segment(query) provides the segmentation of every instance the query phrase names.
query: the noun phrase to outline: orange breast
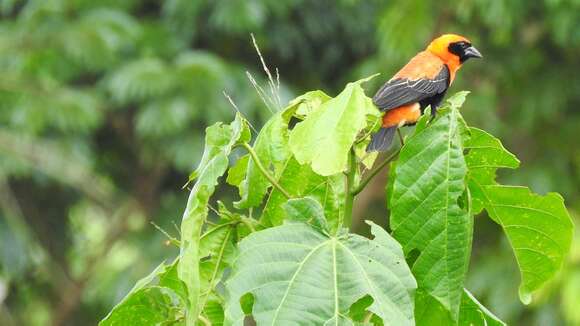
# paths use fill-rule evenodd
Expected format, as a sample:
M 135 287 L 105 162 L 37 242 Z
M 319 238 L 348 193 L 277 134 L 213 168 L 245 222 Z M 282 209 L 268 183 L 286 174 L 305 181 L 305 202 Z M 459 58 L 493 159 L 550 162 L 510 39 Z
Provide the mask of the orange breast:
M 386 128 L 396 126 L 400 127 L 408 124 L 415 123 L 419 118 L 421 114 L 419 102 L 407 105 L 403 106 L 388 111 L 383 115 L 382 122 L 382 127 Z

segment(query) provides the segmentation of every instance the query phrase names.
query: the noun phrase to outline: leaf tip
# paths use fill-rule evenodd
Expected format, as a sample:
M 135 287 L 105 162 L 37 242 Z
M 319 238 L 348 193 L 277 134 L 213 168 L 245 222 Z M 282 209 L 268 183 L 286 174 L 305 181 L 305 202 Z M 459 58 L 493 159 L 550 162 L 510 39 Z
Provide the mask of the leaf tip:
M 524 305 L 528 305 L 530 304 L 532 300 L 532 296 L 530 292 L 527 291 L 522 288 L 520 288 L 519 291 L 519 296 L 520 300 Z
M 471 93 L 468 91 L 459 91 L 449 98 L 448 98 L 447 102 L 452 109 L 457 109 L 461 107 L 464 103 L 468 94 Z

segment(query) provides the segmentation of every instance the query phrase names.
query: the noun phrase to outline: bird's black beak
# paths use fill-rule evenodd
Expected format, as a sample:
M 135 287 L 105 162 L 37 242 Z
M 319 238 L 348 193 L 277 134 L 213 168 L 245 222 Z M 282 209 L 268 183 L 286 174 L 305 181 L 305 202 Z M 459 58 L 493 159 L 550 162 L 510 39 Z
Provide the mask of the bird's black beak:
M 464 56 L 468 58 L 481 58 L 483 57 L 481 53 L 473 46 L 470 46 L 464 50 Z

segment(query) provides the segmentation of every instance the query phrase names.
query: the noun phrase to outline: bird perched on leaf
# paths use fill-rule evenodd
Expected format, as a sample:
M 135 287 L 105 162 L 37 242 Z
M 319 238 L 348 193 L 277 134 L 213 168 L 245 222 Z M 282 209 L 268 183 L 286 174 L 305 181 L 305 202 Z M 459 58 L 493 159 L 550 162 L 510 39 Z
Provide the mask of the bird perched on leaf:
M 371 141 L 367 147 L 367 152 L 376 151 L 386 151 L 390 146 L 397 128 L 415 124 L 426 108 L 431 105 L 431 114 L 435 116 L 437 108 L 441 103 L 447 90 L 453 81 L 461 65 L 471 58 L 482 58 L 481 53 L 473 46 L 469 40 L 462 36 L 453 34 L 445 34 L 433 40 L 429 45 L 426 50 L 419 53 L 414 57 L 392 78 L 383 85 L 373 97 L 373 102 L 383 113 L 381 130 L 372 135 Z

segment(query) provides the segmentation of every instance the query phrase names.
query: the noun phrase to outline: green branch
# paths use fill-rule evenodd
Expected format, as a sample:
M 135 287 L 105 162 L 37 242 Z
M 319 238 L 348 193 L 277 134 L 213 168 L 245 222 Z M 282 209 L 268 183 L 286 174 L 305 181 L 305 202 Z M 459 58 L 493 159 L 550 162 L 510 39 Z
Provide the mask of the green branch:
M 342 226 L 350 227 L 352 220 L 352 213 L 355 195 L 357 195 L 352 191 L 351 191 L 354 186 L 357 166 L 356 159 L 356 155 L 352 147 L 349 154 L 349 163 L 348 170 L 346 173 L 346 188 L 344 202 L 344 213 L 343 218 L 340 224 Z M 340 226 L 337 231 L 338 231 L 342 228 Z
M 262 164 L 253 148 L 247 143 L 243 143 L 242 145 L 248 152 L 252 158 L 254 162 L 260 171 L 269 181 L 274 187 L 275 188 L 281 192 L 287 199 L 291 199 L 292 197 L 276 180 L 266 169 Z
M 349 190 L 351 194 L 351 195 L 355 196 L 360 193 L 373 178 L 389 163 L 397 157 L 400 152 L 400 148 L 399 150 L 395 151 L 382 162 L 373 170 L 371 171 L 365 179 L 363 179 L 355 189 Z

